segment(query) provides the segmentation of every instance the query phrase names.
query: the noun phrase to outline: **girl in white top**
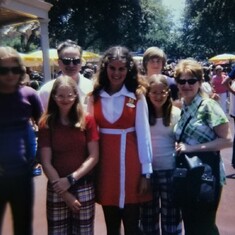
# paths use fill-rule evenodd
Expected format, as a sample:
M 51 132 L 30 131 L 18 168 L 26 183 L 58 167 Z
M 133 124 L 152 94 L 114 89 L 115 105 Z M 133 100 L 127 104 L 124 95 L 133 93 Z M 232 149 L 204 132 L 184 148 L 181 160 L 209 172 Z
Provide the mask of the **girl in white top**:
M 144 205 L 141 209 L 141 228 L 144 234 L 171 234 L 178 235 L 182 234 L 182 230 L 180 210 L 172 206 L 171 199 L 171 186 L 172 174 L 175 167 L 175 159 L 174 155 L 175 143 L 175 139 L 173 131 L 174 126 L 180 118 L 180 109 L 172 105 L 171 94 L 165 75 L 156 75 L 156 74 L 149 77 L 149 87 L 147 95 L 147 100 L 149 111 L 149 119 L 153 152 L 153 173 L 152 177 L 153 201 Z M 159 231 L 161 227 L 162 232 Z

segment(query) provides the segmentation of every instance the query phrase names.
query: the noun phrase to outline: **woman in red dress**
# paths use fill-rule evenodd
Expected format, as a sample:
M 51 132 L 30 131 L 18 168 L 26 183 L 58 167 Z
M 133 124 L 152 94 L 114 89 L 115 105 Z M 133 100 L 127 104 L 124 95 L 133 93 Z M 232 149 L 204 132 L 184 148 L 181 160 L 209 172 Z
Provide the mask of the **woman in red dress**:
M 139 208 L 140 203 L 151 200 L 152 196 L 149 189 L 150 183 L 149 177 L 152 172 L 152 151 L 148 119 L 147 104 L 144 96 L 145 92 L 144 86 L 140 84 L 137 67 L 129 51 L 124 47 L 115 46 L 108 49 L 101 60 L 101 64 L 92 96 L 89 103 L 89 111 L 93 113 L 99 128 L 100 136 L 100 161 L 98 165 L 96 178 L 97 202 L 101 204 L 103 208 L 108 235 L 116 235 L 120 234 L 120 225 L 122 220 L 124 227 L 125 235 L 133 235 L 138 234 Z

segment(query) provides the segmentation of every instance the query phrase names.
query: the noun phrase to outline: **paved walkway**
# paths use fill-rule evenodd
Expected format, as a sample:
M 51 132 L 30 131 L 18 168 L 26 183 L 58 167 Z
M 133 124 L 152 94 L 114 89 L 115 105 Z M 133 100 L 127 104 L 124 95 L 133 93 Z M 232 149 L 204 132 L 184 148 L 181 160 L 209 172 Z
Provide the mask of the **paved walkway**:
M 235 169 L 232 168 L 230 163 L 231 161 L 231 157 L 232 149 L 230 148 L 222 151 L 221 154 L 225 164 L 227 177 L 227 184 L 224 188 L 217 216 L 217 224 L 220 231 L 220 235 L 235 235 Z M 34 220 L 34 235 L 47 235 L 46 229 L 47 225 L 46 223 L 45 208 L 45 204 L 46 180 L 45 176 L 35 177 L 35 186 L 36 184 L 35 193 L 35 204 L 34 213 L 35 211 Z M 98 204 L 96 209 L 95 228 L 95 235 L 106 235 L 106 234 L 102 210 Z M 12 231 L 11 218 L 10 212 L 8 207 L 7 212 L 4 220 L 4 224 L 3 228 L 2 235 L 13 235 Z

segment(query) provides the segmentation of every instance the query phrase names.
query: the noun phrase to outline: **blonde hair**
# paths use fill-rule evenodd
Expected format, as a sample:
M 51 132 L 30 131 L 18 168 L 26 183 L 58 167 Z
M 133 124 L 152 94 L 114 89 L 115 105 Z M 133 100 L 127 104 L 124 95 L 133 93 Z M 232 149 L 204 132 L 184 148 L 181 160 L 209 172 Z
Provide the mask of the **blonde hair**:
M 174 76 L 176 81 L 180 79 L 181 75 L 186 73 L 194 77 L 198 80 L 200 84 L 203 82 L 204 76 L 203 67 L 200 63 L 195 60 L 191 58 L 186 59 L 180 60 L 178 64 L 176 65 L 175 70 Z M 199 87 L 198 93 L 203 97 L 208 97 L 206 93 L 200 88 Z
M 19 66 L 21 68 L 22 72 L 20 75 L 19 83 L 23 83 L 22 82 L 24 79 L 26 72 L 25 65 L 24 67 L 23 61 L 20 56 L 20 55 L 14 48 L 7 46 L 1 46 L 0 49 L 0 67 L 1 65 L 2 60 L 6 59 L 10 59 L 9 58 L 14 60 Z
M 178 64 L 176 65 L 175 70 L 174 76 L 176 80 L 176 81 L 180 78 L 183 73 L 187 73 L 191 75 L 196 78 L 197 78 L 198 81 L 202 82 L 203 78 L 203 68 L 201 64 L 199 64 L 196 60 L 189 58 L 191 59 L 186 59 L 180 60 Z

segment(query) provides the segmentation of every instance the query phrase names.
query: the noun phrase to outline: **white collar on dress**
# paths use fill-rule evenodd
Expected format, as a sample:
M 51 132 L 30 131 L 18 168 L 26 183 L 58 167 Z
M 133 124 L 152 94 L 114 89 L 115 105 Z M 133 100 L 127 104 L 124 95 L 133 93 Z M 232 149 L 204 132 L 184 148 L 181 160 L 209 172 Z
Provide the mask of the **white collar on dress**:
M 124 85 L 123 85 L 120 91 L 119 91 L 112 95 L 114 97 L 122 96 L 126 96 L 131 98 L 135 100 L 136 100 L 136 97 L 134 93 L 127 90 L 126 86 Z M 110 97 L 110 96 L 103 88 L 100 93 L 100 96 L 103 97 Z

